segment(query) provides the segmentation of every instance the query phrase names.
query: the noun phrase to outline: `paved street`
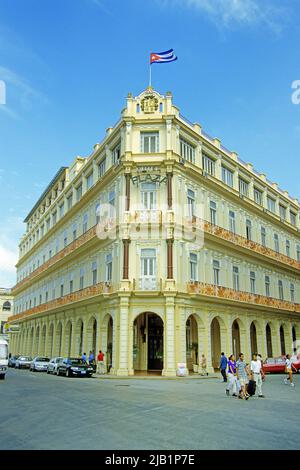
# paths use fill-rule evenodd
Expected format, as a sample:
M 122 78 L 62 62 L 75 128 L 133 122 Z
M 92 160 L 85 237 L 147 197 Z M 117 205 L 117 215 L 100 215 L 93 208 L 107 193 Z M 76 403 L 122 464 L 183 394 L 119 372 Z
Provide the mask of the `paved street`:
M 264 386 L 265 399 L 250 399 L 246 402 L 225 395 L 224 384 L 218 379 L 143 380 L 139 379 L 72 379 L 10 369 L 5 380 L 0 383 L 1 410 L 0 449 L 148 449 L 191 449 L 300 449 L 300 383 L 299 376 L 295 377 L 296 388 L 283 385 L 283 376 L 269 376 Z

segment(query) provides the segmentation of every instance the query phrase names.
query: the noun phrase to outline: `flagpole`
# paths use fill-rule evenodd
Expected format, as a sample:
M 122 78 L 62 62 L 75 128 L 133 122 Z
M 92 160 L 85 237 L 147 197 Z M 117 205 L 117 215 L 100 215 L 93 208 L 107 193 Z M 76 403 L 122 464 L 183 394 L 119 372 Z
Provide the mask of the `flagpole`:
M 151 87 L 152 76 L 150 75 L 152 74 L 151 67 L 151 52 L 150 50 L 149 65 L 149 87 Z

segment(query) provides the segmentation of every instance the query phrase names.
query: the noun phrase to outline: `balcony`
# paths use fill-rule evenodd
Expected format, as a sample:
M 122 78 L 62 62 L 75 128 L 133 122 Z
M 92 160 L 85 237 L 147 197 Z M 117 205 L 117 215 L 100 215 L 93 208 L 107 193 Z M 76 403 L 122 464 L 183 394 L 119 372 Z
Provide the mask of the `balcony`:
M 113 289 L 112 284 L 105 282 L 101 282 L 97 284 L 85 288 L 63 296 L 27 310 L 15 315 L 11 316 L 8 321 L 13 321 L 24 318 L 29 316 L 38 314 L 53 310 L 62 306 L 65 306 L 83 300 L 89 299 L 98 295 L 104 294 L 108 294 L 112 293 Z
M 281 300 L 274 298 L 242 291 L 237 291 L 233 289 L 222 286 L 218 286 L 197 281 L 193 281 L 188 283 L 187 288 L 188 293 L 193 294 L 197 294 L 212 297 L 216 297 L 221 299 L 232 300 L 247 303 L 254 304 L 271 308 L 289 311 L 291 312 L 300 313 L 300 304 L 295 303 Z
M 146 210 L 140 210 L 132 211 L 131 213 L 130 222 L 133 223 L 154 223 L 161 224 L 162 220 L 162 211 L 160 210 L 150 210 L 144 209 Z
M 149 291 L 161 291 L 162 287 L 162 283 L 161 279 L 157 279 L 156 276 L 149 276 L 145 277 L 142 277 L 136 280 L 133 281 L 135 281 L 133 287 L 134 290 Z
M 248 239 L 240 235 L 234 233 L 222 227 L 213 224 L 205 220 L 202 221 L 205 233 L 208 233 L 226 241 L 255 252 L 258 254 L 262 255 L 289 266 L 298 270 L 300 270 L 300 262 L 283 254 L 264 246 L 258 243 Z

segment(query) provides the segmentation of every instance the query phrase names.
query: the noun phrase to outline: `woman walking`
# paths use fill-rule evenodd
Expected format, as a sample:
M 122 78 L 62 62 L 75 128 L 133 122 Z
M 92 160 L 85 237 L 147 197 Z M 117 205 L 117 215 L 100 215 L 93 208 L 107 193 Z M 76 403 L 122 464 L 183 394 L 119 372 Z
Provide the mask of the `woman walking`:
M 229 382 L 226 388 L 226 395 L 229 396 L 231 391 L 232 392 L 232 396 L 237 396 L 237 388 L 236 363 L 234 355 L 233 354 L 229 356 L 228 361 L 228 376 Z
M 296 369 L 293 364 L 291 358 L 289 354 L 287 354 L 285 364 L 286 362 L 286 372 L 288 375 L 288 376 L 285 380 L 284 378 L 284 382 L 287 386 L 288 382 L 288 379 L 290 382 L 290 386 L 294 387 L 293 378 L 293 369 L 297 370 Z

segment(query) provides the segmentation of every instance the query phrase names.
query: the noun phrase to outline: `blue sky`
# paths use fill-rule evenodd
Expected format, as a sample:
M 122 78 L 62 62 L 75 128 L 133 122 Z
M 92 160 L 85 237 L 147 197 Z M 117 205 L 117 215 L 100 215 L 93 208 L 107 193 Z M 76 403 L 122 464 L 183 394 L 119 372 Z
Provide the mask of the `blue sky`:
M 0 79 L 6 83 L 6 105 L 0 105 L 0 204 L 1 214 L 0 243 L 0 287 L 12 286 L 15 281 L 14 264 L 17 258 L 17 244 L 24 230 L 23 220 L 59 167 L 70 164 L 76 155 L 88 156 L 94 144 L 102 139 L 107 128 L 116 122 L 124 105 L 127 93 L 139 94 L 148 85 L 148 70 L 149 52 L 173 48 L 178 56 L 178 62 L 153 66 L 153 86 L 160 92 L 172 91 L 175 103 L 186 117 L 201 124 L 208 133 L 221 139 L 225 146 L 238 152 L 243 160 L 252 162 L 256 169 L 264 173 L 294 197 L 300 198 L 299 181 L 300 106 L 291 103 L 292 82 L 300 78 L 298 46 L 300 42 L 300 30 L 296 0 L 120 0 L 0 0 Z

